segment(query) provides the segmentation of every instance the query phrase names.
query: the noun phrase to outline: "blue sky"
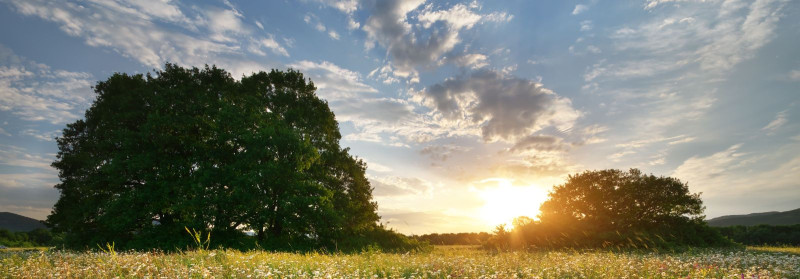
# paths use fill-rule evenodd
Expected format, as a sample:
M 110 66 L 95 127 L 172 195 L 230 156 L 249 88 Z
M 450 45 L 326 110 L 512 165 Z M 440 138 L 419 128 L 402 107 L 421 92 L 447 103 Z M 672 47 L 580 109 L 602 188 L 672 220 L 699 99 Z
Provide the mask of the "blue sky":
M 516 215 L 533 215 L 549 189 L 577 171 L 611 168 L 638 168 L 653 174 L 677 177 L 688 182 L 692 192 L 701 192 L 709 216 L 800 208 L 800 4 L 789 0 L 724 1 L 660 0 L 632 1 L 484 1 L 364 0 L 248 1 L 91 0 L 83 1 L 0 0 L 0 209 L 43 219 L 57 198 L 57 172 L 49 166 L 58 150 L 53 139 L 66 124 L 81 118 L 94 97 L 90 86 L 116 72 L 141 73 L 159 69 L 167 61 L 186 66 L 218 65 L 237 77 L 257 71 L 292 68 L 301 70 L 318 85 L 318 95 L 328 100 L 341 125 L 344 145 L 366 162 L 382 221 L 404 233 L 486 231 Z

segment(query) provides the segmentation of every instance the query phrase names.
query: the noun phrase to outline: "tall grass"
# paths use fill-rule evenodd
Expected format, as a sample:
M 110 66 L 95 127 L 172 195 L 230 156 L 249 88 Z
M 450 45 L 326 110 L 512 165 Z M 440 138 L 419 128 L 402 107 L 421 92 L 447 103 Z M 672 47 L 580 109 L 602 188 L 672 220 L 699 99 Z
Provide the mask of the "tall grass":
M 467 247 L 445 249 L 437 248 L 430 252 L 404 253 L 387 253 L 372 251 L 355 254 L 289 253 L 256 251 L 244 252 L 233 250 L 198 250 L 181 253 L 141 252 L 119 252 L 114 256 L 105 252 L 87 252 L 81 253 L 58 251 L 0 252 L 0 278 L 142 278 L 193 278 L 208 277 L 231 278 L 263 277 L 280 278 L 535 278 L 750 278 L 800 278 L 800 256 L 795 254 L 725 249 L 701 249 L 678 253 L 583 251 L 494 252 Z
M 205 240 L 203 240 L 203 235 L 202 231 L 198 231 L 193 228 L 191 230 L 187 227 L 184 227 L 186 231 L 191 237 L 198 251 L 202 252 L 209 249 L 210 244 L 211 232 L 208 232 Z

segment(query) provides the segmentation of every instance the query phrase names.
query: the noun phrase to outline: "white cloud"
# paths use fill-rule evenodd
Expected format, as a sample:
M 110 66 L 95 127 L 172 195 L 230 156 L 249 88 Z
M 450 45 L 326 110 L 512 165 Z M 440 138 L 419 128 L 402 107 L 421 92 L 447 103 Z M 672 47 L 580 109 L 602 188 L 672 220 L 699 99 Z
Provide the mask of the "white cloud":
M 672 176 L 695 184 L 699 184 L 699 182 L 713 180 L 718 177 L 724 175 L 732 169 L 737 167 L 737 164 L 741 164 L 742 158 L 745 154 L 739 151 L 743 144 L 736 144 L 723 151 L 710 155 L 706 157 L 694 156 L 688 159 L 675 169 Z M 705 183 L 696 188 L 714 190 L 713 186 Z
M 45 121 L 55 124 L 71 122 L 79 117 L 81 110 L 86 108 L 93 97 L 91 87 L 91 75 L 87 73 L 73 72 L 52 69 L 48 66 L 36 63 L 14 55 L 12 51 L 0 45 L 0 62 L 6 65 L 0 67 L 0 111 L 7 111 L 23 120 L 34 121 Z
M 328 33 L 328 34 L 331 38 L 335 40 L 339 40 L 339 38 L 340 38 L 338 33 L 333 30 L 330 30 Z
M 687 2 L 690 1 L 704 1 L 702 0 L 647 0 L 647 2 L 645 6 L 645 9 L 652 9 L 662 4 L 669 3 Z
M 580 31 L 590 31 L 593 29 L 593 25 L 592 21 L 588 20 L 585 20 L 580 22 Z
M 348 29 L 353 30 L 360 28 L 360 23 L 356 21 L 351 17 L 349 18 L 348 19 Z
M 359 158 L 366 163 L 368 167 L 367 169 L 370 171 L 378 172 L 382 173 L 391 172 L 392 168 L 382 164 L 380 164 L 376 162 L 368 160 L 364 158 Z
M 243 23 L 237 13 L 232 10 L 224 10 L 210 9 L 206 11 L 208 23 L 208 27 L 211 32 L 210 38 L 215 41 L 229 43 L 234 42 L 238 39 L 234 37 L 230 37 L 230 35 L 247 34 L 250 32 L 245 29 Z
M 414 106 L 406 100 L 382 97 L 372 94 L 379 92 L 374 88 L 363 83 L 360 76 L 357 72 L 342 68 L 328 61 L 317 62 L 307 61 L 299 61 L 287 66 L 302 70 L 314 83 L 318 88 L 318 95 L 328 100 L 331 108 L 336 115 L 337 121 L 353 123 L 357 132 L 343 135 L 343 139 L 351 141 L 363 141 L 379 143 L 384 145 L 406 147 L 407 145 L 401 142 L 401 139 L 415 141 L 422 139 L 429 139 L 434 135 L 440 135 L 447 132 L 441 127 L 437 127 L 420 115 L 414 113 Z
M 394 176 L 368 176 L 369 180 L 374 188 L 373 194 L 377 197 L 390 196 L 405 196 L 409 195 L 418 196 L 422 195 L 431 196 L 434 186 L 432 183 L 418 178 L 400 177 Z
M 409 17 L 409 13 L 420 8 L 425 0 L 393 0 L 381 2 L 370 7 L 371 15 L 364 24 L 362 28 L 367 34 L 366 48 L 370 49 L 378 44 L 386 49 L 388 55 L 392 60 L 387 64 L 392 70 L 395 77 L 407 78 L 412 80 L 418 80 L 417 66 L 427 66 L 439 61 L 440 58 L 453 49 L 461 42 L 460 35 L 461 30 L 470 29 L 477 24 L 483 22 L 503 22 L 511 20 L 513 17 L 504 13 L 480 14 L 475 11 L 480 7 L 473 5 L 456 4 L 449 9 L 435 10 L 433 5 L 426 5 L 417 13 L 416 17 Z M 419 24 L 415 25 L 410 24 L 408 19 L 416 19 Z M 444 25 L 436 25 L 440 21 Z
M 476 69 L 484 67 L 488 65 L 488 56 L 481 54 L 466 54 L 456 57 L 454 60 L 456 65 L 463 67 L 468 67 L 472 69 Z
M 579 4 L 575 6 L 572 12 L 572 15 L 577 15 L 584 12 L 588 10 L 588 6 L 587 5 Z
M 319 18 L 315 14 L 311 13 L 307 13 L 304 17 L 304 22 L 310 25 L 315 29 L 320 32 L 326 33 L 329 37 L 335 40 L 340 40 L 340 35 L 336 31 L 331 28 L 326 27 Z
M 659 146 L 664 147 L 687 143 L 694 141 L 696 138 L 685 135 L 681 135 L 668 137 L 664 137 L 655 135 L 649 135 L 648 137 L 615 144 L 615 147 L 619 148 L 619 151 L 608 156 L 609 159 L 616 162 L 620 161 L 624 156 L 635 154 L 646 153 L 649 151 L 656 150 L 655 146 Z M 661 162 L 658 164 L 663 164 L 663 160 L 664 154 L 659 153 L 654 156 L 652 156 L 656 162 Z M 654 165 L 653 160 L 649 164 Z
M 395 76 L 390 63 L 377 68 L 370 72 L 367 77 L 370 78 L 375 78 L 381 80 L 385 84 L 389 84 L 398 83 L 399 79 Z
M 781 206 L 787 209 L 795 208 L 796 202 L 800 197 L 800 192 L 797 191 L 800 168 L 799 145 L 793 143 L 788 145 L 777 147 L 751 154 L 741 151 L 743 144 L 734 145 L 725 150 L 706 156 L 693 156 L 677 167 L 671 176 L 676 177 L 689 184 L 690 190 L 694 192 L 702 192 L 705 205 L 708 207 L 707 214 L 714 216 L 718 216 L 725 212 L 743 212 L 764 211 L 768 208 L 781 209 L 774 206 Z
M 641 51 L 643 55 L 668 57 L 662 63 L 668 61 L 684 61 L 703 70 L 717 73 L 726 71 L 743 61 L 752 57 L 762 47 L 773 39 L 777 23 L 782 16 L 781 11 L 786 1 L 778 0 L 759 0 L 748 4 L 735 1 L 694 3 L 690 8 L 674 10 L 671 14 L 654 16 L 652 21 L 633 29 L 627 27 L 619 30 L 614 37 L 618 40 L 617 46 L 620 51 Z M 664 1 L 651 1 L 656 5 Z
M 248 51 L 254 54 L 261 56 L 265 56 L 268 54 L 262 49 L 264 48 L 268 49 L 275 54 L 283 56 L 288 57 L 290 56 L 286 48 L 276 41 L 272 35 L 268 33 L 268 36 L 259 40 L 251 39 L 250 44 L 248 47 Z
M 43 156 L 40 154 L 36 154 L 31 152 L 26 149 L 16 146 L 0 144 L 0 164 L 10 166 L 34 168 L 51 172 L 49 175 L 55 177 L 54 169 L 49 166 L 55 160 L 55 156 Z
M 769 135 L 773 134 L 780 128 L 788 122 L 787 115 L 787 111 L 781 111 L 776 115 L 775 119 L 768 124 L 761 129 L 768 132 Z
M 358 9 L 358 0 L 317 0 L 320 2 L 328 6 L 332 7 L 345 13 L 351 14 Z
M 673 145 L 685 143 L 691 142 L 697 139 L 695 138 L 697 137 L 682 137 L 684 138 L 679 138 L 673 141 L 668 142 L 668 145 Z
M 178 6 L 166 1 L 157 2 L 129 2 L 99 1 L 89 2 L 82 5 L 61 1 L 39 0 L 11 1 L 11 5 L 20 13 L 27 16 L 34 16 L 56 23 L 68 35 L 83 38 L 88 46 L 107 48 L 139 62 L 146 66 L 160 68 L 166 60 L 180 65 L 201 66 L 208 64 L 215 64 L 230 71 L 236 76 L 263 68 L 258 63 L 239 57 L 234 57 L 229 54 L 240 54 L 245 44 L 250 42 L 251 31 L 241 20 L 241 12 L 231 9 L 206 8 L 191 16 L 185 14 Z
M 667 138 L 677 129 L 690 133 L 687 129 L 694 129 L 696 121 L 703 120 L 717 103 L 719 98 L 728 98 L 720 89 L 734 69 L 744 61 L 751 59 L 768 43 L 775 37 L 778 21 L 785 16 L 782 11 L 787 1 L 760 0 L 751 2 L 741 1 L 693 1 L 681 3 L 679 7 L 649 11 L 647 19 L 638 24 L 618 26 L 609 35 L 614 42 L 607 46 L 602 45 L 602 54 L 608 54 L 609 60 L 601 60 L 586 68 L 583 78 L 586 83 L 582 88 L 596 95 L 610 98 L 600 112 L 621 119 L 615 126 L 616 135 L 630 135 L 626 139 L 612 138 L 608 139 L 632 141 Z M 614 150 L 615 157 L 622 158 L 635 152 L 638 163 L 659 162 L 651 158 L 658 148 Z M 669 149 L 667 142 L 652 142 L 651 145 L 660 145 Z M 689 137 L 679 140 L 673 140 L 674 144 L 689 141 Z M 652 2 L 654 7 L 664 2 Z M 591 42 L 583 42 L 589 46 L 596 45 Z
M 473 9 L 463 4 L 456 4 L 448 10 L 442 10 L 432 11 L 432 5 L 427 5 L 419 14 L 417 18 L 424 28 L 430 28 L 433 23 L 440 21 L 445 22 L 453 29 L 470 29 L 476 24 L 482 21 L 487 22 L 507 22 L 513 19 L 513 16 L 506 14 L 508 13 L 498 12 L 483 15 L 475 13 Z
M 375 93 L 377 90 L 363 83 L 360 74 L 354 71 L 342 68 L 328 61 L 316 62 L 303 60 L 287 65 L 288 67 L 302 70 L 304 74 L 310 76 L 312 80 L 318 89 L 318 94 L 330 100 L 340 97 L 352 96 L 353 93 Z
M 45 132 L 37 130 L 31 129 L 26 129 L 21 132 L 21 135 L 33 137 L 39 140 L 44 141 L 55 141 L 55 138 L 61 136 L 62 132 L 61 130 L 47 131 Z

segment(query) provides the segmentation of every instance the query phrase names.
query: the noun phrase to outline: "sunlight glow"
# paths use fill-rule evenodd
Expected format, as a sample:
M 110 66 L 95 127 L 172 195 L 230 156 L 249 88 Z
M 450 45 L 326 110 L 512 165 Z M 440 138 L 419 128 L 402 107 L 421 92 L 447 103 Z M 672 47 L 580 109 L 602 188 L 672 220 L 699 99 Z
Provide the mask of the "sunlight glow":
M 492 182 L 497 182 L 497 186 L 477 190 L 485 202 L 480 211 L 481 217 L 489 226 L 493 227 L 501 224 L 505 224 L 507 228 L 511 228 L 511 221 L 515 218 L 521 216 L 527 216 L 535 219 L 538 214 L 540 205 L 547 199 L 547 191 L 538 185 L 518 186 L 513 185 L 512 180 L 503 178 L 492 178 L 481 181 L 481 183 Z

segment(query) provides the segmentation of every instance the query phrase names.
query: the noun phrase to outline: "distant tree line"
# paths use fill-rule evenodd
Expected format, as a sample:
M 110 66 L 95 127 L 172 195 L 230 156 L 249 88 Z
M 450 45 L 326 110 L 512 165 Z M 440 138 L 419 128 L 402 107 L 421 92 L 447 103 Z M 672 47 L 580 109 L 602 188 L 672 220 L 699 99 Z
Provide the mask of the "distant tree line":
M 725 246 L 734 244 L 704 222 L 702 202 L 698 194 L 689 193 L 687 184 L 675 178 L 647 175 L 636 169 L 625 171 L 611 169 L 598 171 L 587 171 L 569 176 L 566 183 L 554 187 L 548 198 L 541 206 L 538 220 L 527 217 L 519 217 L 513 221 L 513 228 L 497 227 L 492 238 L 487 241 L 486 247 L 493 249 L 558 248 L 570 247 L 575 248 L 667 249 L 682 246 Z
M 719 227 L 715 228 L 724 236 L 735 242 L 747 245 L 785 245 L 800 246 L 800 224 L 795 225 L 767 225 L 745 226 L 739 226 Z
M 8 247 L 32 247 L 53 246 L 60 242 L 61 236 L 57 234 L 53 234 L 49 229 L 40 228 L 27 232 L 14 232 L 4 229 L 0 229 L 0 245 Z
M 410 236 L 414 239 L 427 242 L 433 245 L 480 245 L 486 243 L 491 238 L 491 234 L 484 232 L 480 232 L 478 233 L 438 233 Z
M 83 249 L 114 242 L 119 249 L 183 249 L 192 244 L 186 230 L 198 230 L 204 235 L 211 234 L 211 246 L 247 249 L 259 247 L 276 250 L 356 250 L 371 246 L 389 250 L 415 248 L 418 243 L 378 224 L 377 205 L 372 199 L 372 188 L 365 175 L 367 165 L 338 144 L 341 137 L 338 124 L 327 103 L 315 94 L 316 86 L 295 70 L 260 72 L 235 80 L 226 71 L 213 67 L 187 69 L 167 63 L 165 68 L 154 75 L 131 75 L 118 73 L 95 85 L 96 99 L 81 120 L 68 124 L 58 142 L 59 152 L 53 166 L 59 170 L 59 198 L 46 222 L 54 231 L 65 233 L 65 244 L 70 248 Z

